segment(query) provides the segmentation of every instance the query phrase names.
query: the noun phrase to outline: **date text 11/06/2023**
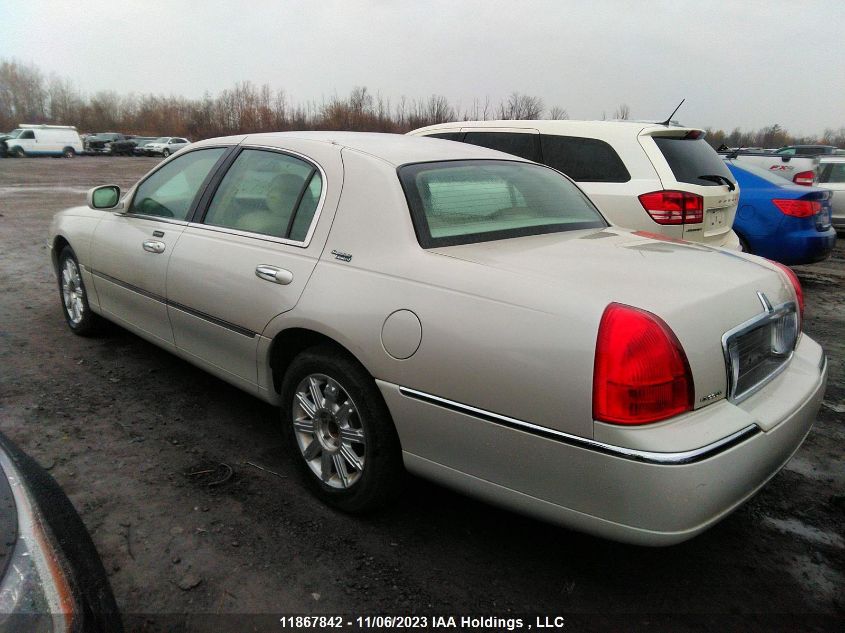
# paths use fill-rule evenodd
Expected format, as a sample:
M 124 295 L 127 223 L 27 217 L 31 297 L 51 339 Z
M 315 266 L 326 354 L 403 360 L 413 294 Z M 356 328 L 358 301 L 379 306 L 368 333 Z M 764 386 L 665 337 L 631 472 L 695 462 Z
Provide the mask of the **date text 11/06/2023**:
M 452 616 L 448 615 L 428 616 L 402 616 L 378 615 L 347 618 L 340 616 L 284 616 L 279 619 L 282 628 L 301 629 L 343 629 L 351 628 L 355 630 L 380 629 L 440 629 L 505 630 L 509 631 L 538 629 L 543 630 L 564 629 L 565 619 L 560 616 L 536 616 L 531 618 L 491 616 Z

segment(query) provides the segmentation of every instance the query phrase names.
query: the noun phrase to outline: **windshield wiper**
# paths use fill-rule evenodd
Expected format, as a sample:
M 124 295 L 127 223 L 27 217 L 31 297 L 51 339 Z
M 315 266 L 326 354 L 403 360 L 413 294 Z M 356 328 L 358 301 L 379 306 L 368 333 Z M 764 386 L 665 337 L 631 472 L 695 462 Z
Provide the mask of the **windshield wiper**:
M 731 192 L 736 189 L 735 183 L 728 178 L 724 176 L 720 175 L 701 175 L 697 177 L 700 179 L 706 180 L 720 184 L 726 184 Z

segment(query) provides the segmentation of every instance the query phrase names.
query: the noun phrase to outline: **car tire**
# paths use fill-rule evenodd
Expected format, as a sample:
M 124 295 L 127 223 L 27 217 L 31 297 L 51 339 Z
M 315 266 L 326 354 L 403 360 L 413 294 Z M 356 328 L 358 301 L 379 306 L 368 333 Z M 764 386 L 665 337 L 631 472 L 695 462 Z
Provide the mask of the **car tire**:
M 91 336 L 98 333 L 102 326 L 102 318 L 91 310 L 88 301 L 88 294 L 81 276 L 80 266 L 74 252 L 70 246 L 65 246 L 60 253 L 58 261 L 58 286 L 63 314 L 71 331 L 81 336 Z
M 71 147 L 65 147 L 63 150 L 62 154 L 63 158 L 74 158 L 76 154 L 75 150 Z
M 26 154 L 22 147 L 19 146 L 14 148 L 11 152 L 11 156 L 18 158 L 23 158 L 27 155 Z
M 282 425 L 298 468 L 315 495 L 329 505 L 350 513 L 361 513 L 378 509 L 393 500 L 400 489 L 404 473 L 399 440 L 387 407 L 372 377 L 356 360 L 335 346 L 323 345 L 305 350 L 292 361 L 282 382 Z
M 170 155 L 170 150 L 165 148 L 162 152 L 162 156 L 165 158 L 169 157 Z
M 738 235 L 739 242 L 741 251 L 742 252 L 750 254 L 753 254 L 753 252 L 750 248 L 746 240 L 742 237 Z

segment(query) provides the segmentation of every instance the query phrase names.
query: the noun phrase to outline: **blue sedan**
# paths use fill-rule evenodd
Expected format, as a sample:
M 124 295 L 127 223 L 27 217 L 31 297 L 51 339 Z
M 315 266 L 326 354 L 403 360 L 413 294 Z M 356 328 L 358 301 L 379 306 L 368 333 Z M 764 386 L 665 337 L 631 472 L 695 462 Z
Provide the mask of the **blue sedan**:
M 798 185 L 753 166 L 740 166 L 727 159 L 727 165 L 740 187 L 739 205 L 733 228 L 739 237 L 744 250 L 787 265 L 797 265 L 815 262 L 827 258 L 834 248 L 836 233 L 831 224 L 830 192 L 820 188 Z

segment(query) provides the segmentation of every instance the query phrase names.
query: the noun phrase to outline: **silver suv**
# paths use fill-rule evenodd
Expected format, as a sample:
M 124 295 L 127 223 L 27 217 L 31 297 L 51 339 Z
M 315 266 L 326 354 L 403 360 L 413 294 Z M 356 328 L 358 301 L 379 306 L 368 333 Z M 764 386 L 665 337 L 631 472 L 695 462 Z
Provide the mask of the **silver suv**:
M 180 137 L 159 137 L 153 141 L 144 145 L 142 150 L 146 156 L 160 155 L 167 157 L 190 144 L 190 140 Z

